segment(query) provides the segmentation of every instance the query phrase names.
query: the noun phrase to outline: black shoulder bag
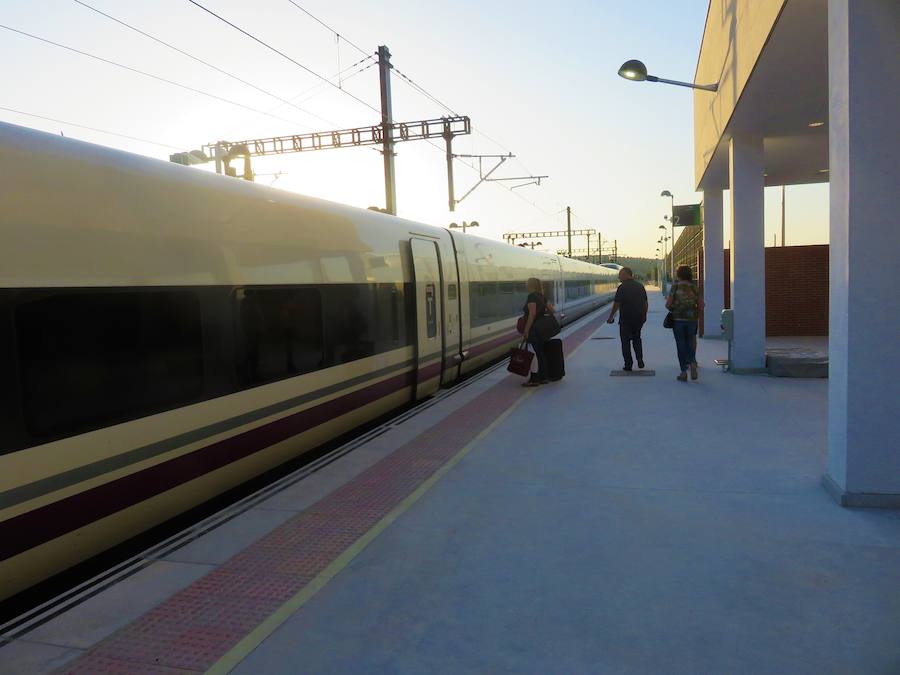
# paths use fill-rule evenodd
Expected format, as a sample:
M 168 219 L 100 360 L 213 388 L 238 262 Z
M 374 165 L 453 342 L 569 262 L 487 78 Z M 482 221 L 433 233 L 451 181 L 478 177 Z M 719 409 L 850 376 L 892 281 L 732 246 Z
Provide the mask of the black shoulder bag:
M 674 319 L 673 314 L 670 310 L 665 317 L 663 323 L 663 327 L 669 329 L 674 328 Z M 673 305 L 677 289 L 677 283 L 672 288 L 672 293 Z

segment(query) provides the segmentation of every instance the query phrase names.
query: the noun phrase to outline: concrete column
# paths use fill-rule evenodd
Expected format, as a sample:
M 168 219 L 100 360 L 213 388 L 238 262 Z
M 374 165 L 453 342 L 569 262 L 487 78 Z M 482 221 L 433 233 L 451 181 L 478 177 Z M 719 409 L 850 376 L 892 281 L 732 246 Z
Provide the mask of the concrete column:
M 721 338 L 721 312 L 724 307 L 724 271 L 723 240 L 723 205 L 722 190 L 709 188 L 703 191 L 703 243 L 704 299 L 705 305 L 704 316 L 705 338 Z
M 740 374 L 763 372 L 765 365 L 765 256 L 764 233 L 764 164 L 763 137 L 759 135 L 742 135 L 731 138 L 729 149 L 729 161 L 731 204 L 731 254 L 730 259 L 731 281 L 731 303 L 734 313 L 734 338 L 732 352 L 732 371 Z
M 896 129 L 900 115 L 900 68 L 896 62 L 900 49 L 900 4 L 895 0 L 829 0 L 830 265 L 828 461 L 824 484 L 842 505 L 900 508 L 900 306 L 895 275 L 900 257 L 900 229 L 897 225 L 898 159 L 900 155 L 900 135 Z

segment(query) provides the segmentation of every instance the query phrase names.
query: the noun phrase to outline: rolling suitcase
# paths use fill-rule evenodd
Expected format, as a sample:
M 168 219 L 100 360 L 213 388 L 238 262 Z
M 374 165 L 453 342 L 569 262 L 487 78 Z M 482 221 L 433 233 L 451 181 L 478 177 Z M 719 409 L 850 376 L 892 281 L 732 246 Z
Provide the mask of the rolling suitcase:
M 552 381 L 557 381 L 562 379 L 565 375 L 565 367 L 562 341 L 559 339 L 550 339 L 545 344 L 545 348 L 547 364 L 548 379 Z

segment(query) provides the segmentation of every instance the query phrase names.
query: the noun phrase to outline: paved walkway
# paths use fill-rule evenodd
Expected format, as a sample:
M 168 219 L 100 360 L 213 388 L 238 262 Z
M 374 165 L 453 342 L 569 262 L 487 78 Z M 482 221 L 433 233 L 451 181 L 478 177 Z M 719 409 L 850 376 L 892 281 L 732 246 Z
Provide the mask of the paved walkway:
M 181 672 L 212 667 L 216 672 L 264 673 L 900 673 L 900 513 L 842 509 L 821 488 L 825 444 L 826 381 L 726 375 L 710 364 L 726 350 L 721 342 L 700 341 L 701 381 L 677 383 L 674 342 L 662 326 L 661 297 L 653 293 L 650 321 L 645 329 L 645 361 L 656 377 L 609 377 L 610 370 L 621 367 L 618 340 L 587 338 L 568 359 L 565 381 L 528 391 L 500 373 L 429 412 L 444 418 L 417 417 L 400 435 L 346 468 L 255 510 L 264 527 L 250 524 L 161 562 L 210 566 L 182 583 L 183 589 L 132 622 L 107 619 L 104 629 L 56 659 L 72 672 Z M 205 598 L 223 590 L 209 581 L 309 536 L 309 516 L 353 503 L 366 511 L 386 498 L 356 498 L 351 491 L 374 476 L 386 481 L 404 451 L 417 467 L 387 513 L 379 509 L 368 526 L 346 519 L 330 529 L 344 534 L 344 546 L 318 567 L 307 567 L 301 591 L 259 615 L 247 616 L 247 603 L 228 603 L 233 613 L 209 642 L 196 632 L 196 662 L 176 664 L 171 656 L 192 648 L 182 632 L 169 640 L 169 654 L 146 636 L 178 624 L 178 613 L 202 612 Z M 0 651 L 0 665 L 32 664 L 36 673 L 51 662 L 27 658 L 29 645 L 63 646 L 87 621 L 81 608 Z M 617 329 L 593 319 L 568 341 L 572 349 L 584 338 L 616 337 Z M 262 535 L 262 539 L 235 555 L 235 537 L 241 548 Z M 296 555 L 290 564 L 307 565 L 309 558 Z M 128 595 L 142 602 L 137 584 Z M 283 573 L 264 586 L 285 583 Z M 222 641 L 223 626 L 237 630 Z

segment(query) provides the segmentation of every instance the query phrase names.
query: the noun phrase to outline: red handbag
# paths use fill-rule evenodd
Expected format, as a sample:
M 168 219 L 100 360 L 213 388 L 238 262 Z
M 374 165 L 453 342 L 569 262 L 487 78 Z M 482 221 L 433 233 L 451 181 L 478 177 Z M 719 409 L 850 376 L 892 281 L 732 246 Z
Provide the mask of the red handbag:
M 524 341 L 521 346 L 512 348 L 510 356 L 510 361 L 507 370 L 512 373 L 525 377 L 530 376 L 531 364 L 535 354 L 524 347 Z

